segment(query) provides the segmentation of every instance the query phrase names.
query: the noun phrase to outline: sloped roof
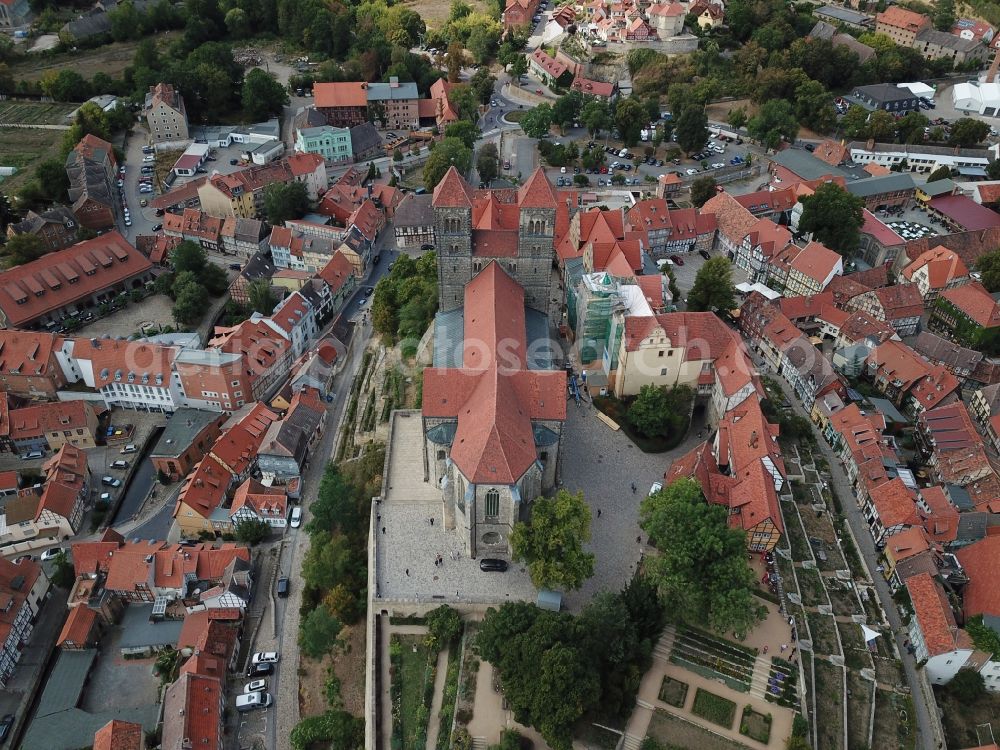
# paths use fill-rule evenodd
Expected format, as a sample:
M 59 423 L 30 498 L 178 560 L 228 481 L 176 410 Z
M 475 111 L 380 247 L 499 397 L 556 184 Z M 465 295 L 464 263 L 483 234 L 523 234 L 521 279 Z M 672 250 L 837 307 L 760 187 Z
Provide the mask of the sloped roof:
M 1000 309 L 994 299 L 978 281 L 974 281 L 959 287 L 943 291 L 940 296 L 966 315 L 977 324 L 985 328 L 991 328 L 1000 325 Z

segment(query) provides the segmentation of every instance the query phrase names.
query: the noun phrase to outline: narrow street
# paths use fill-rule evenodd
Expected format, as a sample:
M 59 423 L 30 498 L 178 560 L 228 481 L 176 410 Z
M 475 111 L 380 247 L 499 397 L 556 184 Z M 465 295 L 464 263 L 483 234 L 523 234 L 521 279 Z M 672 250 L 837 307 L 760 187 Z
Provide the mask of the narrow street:
M 879 554 L 869 529 L 856 502 L 854 489 L 843 468 L 841 461 L 825 440 L 814 424 L 813 429 L 820 450 L 830 466 L 829 480 L 837 495 L 855 543 L 865 563 L 868 577 L 873 583 L 881 605 L 894 634 L 896 649 L 900 656 L 911 692 L 917 717 L 918 739 L 917 746 L 923 750 L 933 750 L 944 746 L 942 737 L 937 737 L 933 727 L 940 723 L 933 720 L 931 712 L 938 710 L 929 686 L 923 676 L 918 674 L 915 660 L 902 645 L 906 637 L 898 609 L 892 598 L 888 583 L 877 572 L 879 565 Z M 780 384 L 786 397 L 794 406 L 797 412 L 812 423 L 792 388 L 780 376 L 773 379 Z M 758 367 L 764 372 L 765 368 L 755 355 Z

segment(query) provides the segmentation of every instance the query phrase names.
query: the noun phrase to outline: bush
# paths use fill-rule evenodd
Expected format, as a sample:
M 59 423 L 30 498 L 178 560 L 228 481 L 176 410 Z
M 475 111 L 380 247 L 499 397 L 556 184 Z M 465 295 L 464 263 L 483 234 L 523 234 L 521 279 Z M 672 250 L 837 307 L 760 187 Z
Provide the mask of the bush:
M 330 747 L 346 750 L 361 747 L 364 742 L 364 722 L 344 711 L 336 710 L 302 720 L 291 732 L 290 738 L 293 750 L 308 750 L 314 743 L 328 742 Z
M 455 729 L 452 736 L 452 750 L 472 750 L 473 745 L 472 738 L 468 730 L 463 727 L 460 727 Z
M 431 647 L 440 649 L 448 645 L 461 634 L 462 626 L 461 616 L 456 611 L 445 604 L 427 614 L 427 624 L 429 632 Z

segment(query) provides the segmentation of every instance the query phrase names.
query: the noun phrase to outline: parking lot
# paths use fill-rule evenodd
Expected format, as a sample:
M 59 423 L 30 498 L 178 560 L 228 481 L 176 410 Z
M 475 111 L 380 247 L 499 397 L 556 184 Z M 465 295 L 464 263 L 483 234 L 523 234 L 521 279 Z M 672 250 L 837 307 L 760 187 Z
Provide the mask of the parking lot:
M 164 295 L 153 295 L 137 303 L 129 303 L 126 307 L 78 328 L 74 334 L 83 337 L 104 336 L 117 337 L 128 337 L 141 333 L 142 328 L 151 329 L 176 325 L 172 315 L 173 300 Z

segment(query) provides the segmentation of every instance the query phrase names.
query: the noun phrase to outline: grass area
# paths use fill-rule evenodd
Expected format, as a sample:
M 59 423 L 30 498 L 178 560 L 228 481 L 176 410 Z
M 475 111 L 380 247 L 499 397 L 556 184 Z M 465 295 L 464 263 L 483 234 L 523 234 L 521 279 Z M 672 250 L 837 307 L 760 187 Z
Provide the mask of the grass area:
M 441 27 L 448 19 L 450 12 L 450 4 L 441 2 L 437 0 L 404 0 L 403 5 L 419 14 L 426 24 L 428 29 Z M 481 0 L 466 0 L 475 12 L 488 12 L 486 3 Z
M 693 705 L 691 710 L 693 714 L 729 730 L 732 726 L 736 708 L 736 703 L 727 699 L 699 688 L 696 693 Z
M 507 121 L 515 123 L 520 122 L 528 111 L 519 109 L 508 112 L 504 117 Z
M 0 166 L 13 166 L 18 170 L 14 175 L 3 180 L 3 192 L 10 194 L 16 192 L 33 178 L 34 169 L 37 164 L 51 158 L 59 158 L 64 131 L 58 130 L 24 129 L 0 127 Z
M 796 573 L 802 598 L 802 602 L 804 606 L 811 606 L 824 605 L 829 603 L 821 577 L 815 569 L 803 568 L 797 568 Z
M 862 679 L 856 671 L 848 671 L 847 675 L 848 695 L 848 750 L 860 750 L 868 747 L 868 736 L 871 704 L 874 699 L 873 690 L 874 686 L 872 682 Z
M 657 744 L 657 750 L 746 750 L 746 745 L 722 737 L 664 711 L 654 712 L 647 731 L 647 739 L 652 738 Z
M 847 616 L 858 614 L 862 614 L 857 597 L 853 589 L 853 585 L 846 582 L 827 579 L 827 593 L 833 606 L 833 610 L 836 615 Z
M 816 702 L 817 750 L 843 750 L 843 670 L 822 659 L 815 659 L 815 694 Z
M 913 750 L 916 744 L 916 721 L 911 697 L 879 689 L 875 697 L 875 712 L 871 750 Z M 977 746 L 981 743 L 974 739 L 956 744 L 951 731 L 951 721 L 960 721 L 960 713 L 948 712 L 946 708 L 943 717 L 948 747 L 968 747 Z M 970 737 L 975 738 L 975 724 L 965 724 L 960 727 L 960 731 Z M 1000 721 L 993 721 L 994 732 L 1000 731 Z M 992 714 L 987 721 L 997 715 Z
M 740 733 L 766 745 L 770 740 L 772 718 L 771 714 L 762 714 L 753 710 L 752 706 L 748 705 L 744 707 L 740 723 Z
M 46 103 L 31 101 L 6 101 L 0 103 L 0 124 L 25 124 L 64 125 L 68 124 L 67 116 L 78 107 L 74 104 L 56 103 Z
M 401 737 L 401 750 L 424 750 L 426 738 L 430 706 L 430 699 L 433 689 L 436 654 L 426 647 L 423 635 L 393 636 L 393 646 L 398 648 L 399 657 L 394 666 L 392 678 L 394 698 L 393 735 Z
M 688 691 L 688 684 L 668 676 L 664 676 L 658 696 L 660 700 L 669 705 L 679 708 L 683 708 Z
M 814 649 L 818 655 L 832 654 L 837 655 L 841 654 L 836 635 L 836 626 L 833 617 L 810 612 L 807 616 L 810 632 L 812 636 Z
M 860 625 L 853 622 L 836 622 L 843 647 L 846 666 L 850 669 L 858 670 L 872 667 L 872 661 L 863 638 Z
M 14 61 L 10 66 L 10 73 L 15 80 L 38 81 L 47 71 L 71 68 L 87 79 L 91 78 L 98 72 L 103 72 L 112 77 L 117 77 L 128 67 L 132 65 L 134 54 L 140 40 L 108 44 L 91 50 L 80 50 L 51 54 L 38 54 L 26 55 Z M 154 38 L 161 50 L 180 36 L 178 30 L 156 34 Z
M 610 397 L 593 396 L 593 402 L 596 408 L 619 424 L 622 430 L 635 445 L 645 453 L 660 453 L 668 451 L 680 444 L 686 435 L 689 423 L 685 425 L 684 429 L 665 438 L 661 437 L 649 438 L 635 430 L 627 418 L 629 403 Z

